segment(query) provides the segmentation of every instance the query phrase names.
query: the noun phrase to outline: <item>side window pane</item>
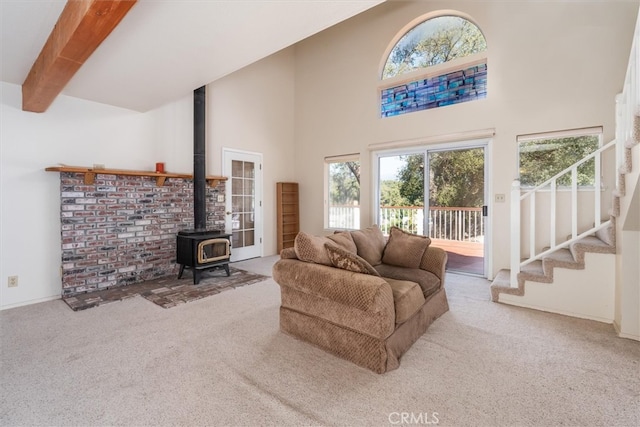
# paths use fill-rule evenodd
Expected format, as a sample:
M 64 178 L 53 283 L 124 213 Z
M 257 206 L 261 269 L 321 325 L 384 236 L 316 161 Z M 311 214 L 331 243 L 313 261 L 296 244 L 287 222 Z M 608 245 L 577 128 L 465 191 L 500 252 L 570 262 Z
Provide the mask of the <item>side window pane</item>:
M 528 187 L 538 186 L 599 148 L 601 138 L 597 135 L 584 135 L 560 138 L 533 139 L 519 142 L 519 164 L 521 186 Z M 594 160 L 592 159 L 578 167 L 578 186 L 593 186 L 595 182 Z M 556 179 L 559 186 L 571 186 L 571 173 L 566 173 Z
M 327 193 L 328 197 L 327 210 L 328 228 L 343 229 L 356 229 L 360 228 L 359 222 L 360 214 L 360 208 L 359 204 L 360 194 L 360 165 L 359 161 L 347 161 L 343 162 L 331 162 L 327 164 L 328 172 Z

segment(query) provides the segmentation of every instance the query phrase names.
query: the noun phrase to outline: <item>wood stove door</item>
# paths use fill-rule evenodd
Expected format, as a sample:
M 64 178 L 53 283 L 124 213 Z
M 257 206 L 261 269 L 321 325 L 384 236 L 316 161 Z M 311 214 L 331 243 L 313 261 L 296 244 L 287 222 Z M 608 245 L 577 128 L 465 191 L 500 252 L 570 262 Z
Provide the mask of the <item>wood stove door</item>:
M 262 256 L 262 226 L 263 222 L 262 211 L 262 154 L 223 149 L 223 155 L 224 167 L 223 174 L 231 178 L 227 182 L 226 194 L 228 195 L 226 202 L 226 231 L 232 233 L 232 240 L 231 261 L 238 261 Z

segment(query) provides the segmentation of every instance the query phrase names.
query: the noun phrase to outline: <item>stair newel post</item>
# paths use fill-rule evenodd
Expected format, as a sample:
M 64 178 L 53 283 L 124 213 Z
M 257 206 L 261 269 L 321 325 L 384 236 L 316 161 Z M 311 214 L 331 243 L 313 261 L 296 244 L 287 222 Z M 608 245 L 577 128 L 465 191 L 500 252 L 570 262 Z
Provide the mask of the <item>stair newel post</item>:
M 510 283 L 511 287 L 518 287 L 517 276 L 520 270 L 520 262 L 521 256 L 520 252 L 521 244 L 521 196 L 520 181 L 517 179 L 513 181 L 511 189 L 510 229 L 511 241 L 510 246 L 511 250 L 510 269 Z

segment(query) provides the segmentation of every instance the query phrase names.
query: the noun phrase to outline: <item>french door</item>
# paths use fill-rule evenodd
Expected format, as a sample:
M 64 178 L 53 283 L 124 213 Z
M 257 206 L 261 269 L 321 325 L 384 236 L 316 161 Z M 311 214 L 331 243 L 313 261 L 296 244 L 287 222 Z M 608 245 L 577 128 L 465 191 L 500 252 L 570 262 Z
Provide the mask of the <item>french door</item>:
M 229 177 L 226 183 L 226 220 L 225 229 L 232 234 L 231 257 L 231 262 L 262 256 L 262 230 L 263 224 L 262 201 L 262 155 L 258 153 L 251 153 L 227 149 L 223 149 L 223 175 Z
M 486 277 L 485 239 L 487 235 L 486 216 L 488 212 L 485 200 L 487 196 L 486 163 L 486 144 L 470 143 L 434 148 L 425 148 L 377 154 L 378 166 L 378 223 L 386 235 L 392 225 L 409 232 L 427 236 L 432 239 L 432 245 L 445 249 L 449 257 L 447 270 Z

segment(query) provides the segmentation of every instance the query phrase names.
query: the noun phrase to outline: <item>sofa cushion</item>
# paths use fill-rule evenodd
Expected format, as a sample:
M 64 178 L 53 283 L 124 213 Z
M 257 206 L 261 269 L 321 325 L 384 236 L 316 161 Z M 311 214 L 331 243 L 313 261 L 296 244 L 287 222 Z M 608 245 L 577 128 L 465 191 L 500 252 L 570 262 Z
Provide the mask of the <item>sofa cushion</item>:
M 386 242 L 383 234 L 377 225 L 372 226 L 361 230 L 352 231 L 351 234 L 357 248 L 357 255 L 365 259 L 370 264 L 374 266 L 381 264 L 383 252 Z
M 419 285 L 413 281 L 385 278 L 385 280 L 391 287 L 393 296 L 395 312 L 395 320 L 396 324 L 401 324 L 407 320 L 420 309 L 425 302 L 425 298 Z
M 384 249 L 382 260 L 383 263 L 391 265 L 416 269 L 419 268 L 424 253 L 431 242 L 428 237 L 409 233 L 397 227 L 391 227 L 389 239 Z
M 315 236 L 301 231 L 297 235 L 294 241 L 294 247 L 295 253 L 298 259 L 303 261 L 330 266 L 333 266 L 327 255 L 324 245 L 328 243 L 332 245 L 344 247 L 346 250 L 350 250 L 353 246 L 349 244 L 348 238 L 342 237 L 334 240 L 327 237 L 319 236 Z
M 340 231 L 326 237 L 334 242 L 339 246 L 354 254 L 358 253 L 357 252 L 357 248 L 355 243 L 350 232 L 346 231 Z
M 428 297 L 438 290 L 441 285 L 440 279 L 433 273 L 420 269 L 414 269 L 394 266 L 386 264 L 381 264 L 374 267 L 383 278 L 390 278 L 398 280 L 407 280 L 417 282 L 422 290 L 424 297 Z
M 377 276 L 381 275 L 365 260 L 354 253 L 337 246 L 329 244 L 325 244 L 325 249 L 330 260 L 333 266 L 337 268 L 364 274 L 369 274 Z
M 299 232 L 294 241 L 294 248 L 297 258 L 302 261 L 325 265 L 332 266 L 331 262 L 328 257 L 324 248 L 324 244 L 328 242 L 332 244 L 336 244 L 325 237 L 316 236 L 303 232 Z
M 281 260 L 282 259 L 297 259 L 297 256 L 295 252 L 295 248 L 293 247 L 289 247 L 287 248 L 283 248 L 280 253 Z

